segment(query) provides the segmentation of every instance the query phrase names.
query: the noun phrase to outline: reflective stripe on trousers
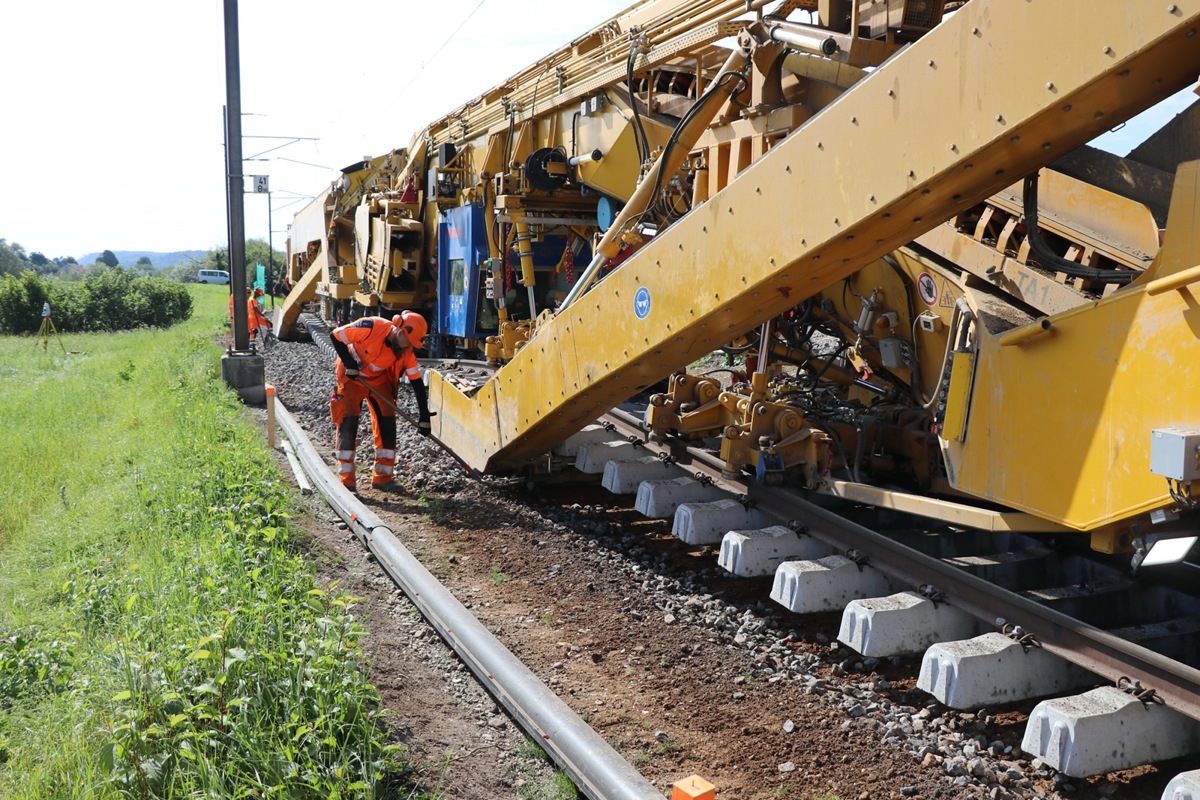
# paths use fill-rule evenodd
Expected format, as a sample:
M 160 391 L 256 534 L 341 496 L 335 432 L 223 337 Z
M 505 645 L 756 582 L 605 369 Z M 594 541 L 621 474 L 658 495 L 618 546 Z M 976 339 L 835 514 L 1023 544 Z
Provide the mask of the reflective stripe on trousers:
M 334 455 L 337 462 L 337 470 L 339 479 L 343 486 L 352 490 L 356 488 L 356 482 L 354 458 L 355 451 L 351 449 L 349 450 L 339 450 L 335 451 Z
M 377 484 L 388 483 L 392 481 L 394 477 L 395 467 L 395 449 L 379 448 L 375 450 L 375 458 L 372 479 L 373 483 Z

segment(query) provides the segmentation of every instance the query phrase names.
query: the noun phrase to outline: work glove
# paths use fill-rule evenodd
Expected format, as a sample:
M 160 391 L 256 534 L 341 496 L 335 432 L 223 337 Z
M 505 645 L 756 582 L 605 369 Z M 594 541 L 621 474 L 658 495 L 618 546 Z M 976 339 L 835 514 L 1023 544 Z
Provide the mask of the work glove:
M 345 367 L 345 373 L 348 378 L 356 378 L 360 375 L 360 370 L 356 367 Z
M 418 432 L 422 435 L 427 437 L 431 436 L 431 423 L 430 418 L 436 414 L 436 412 L 428 412 L 428 413 L 421 415 L 417 426 Z

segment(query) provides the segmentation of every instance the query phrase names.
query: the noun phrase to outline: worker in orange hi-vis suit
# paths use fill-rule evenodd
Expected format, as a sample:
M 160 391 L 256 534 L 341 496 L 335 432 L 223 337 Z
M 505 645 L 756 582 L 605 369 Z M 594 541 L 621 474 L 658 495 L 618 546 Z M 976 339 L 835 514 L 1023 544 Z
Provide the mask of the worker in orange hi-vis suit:
M 375 448 L 372 487 L 386 490 L 394 487 L 396 448 L 396 409 L 373 394 L 371 388 L 383 398 L 396 399 L 401 376 L 409 378 L 419 412 L 418 429 L 423 435 L 429 435 L 431 430 L 427 393 L 414 352 L 421 344 L 428 328 L 425 319 L 417 312 L 405 311 L 389 320 L 381 317 L 363 318 L 335 329 L 330 338 L 338 357 L 335 368 L 336 386 L 330 402 L 331 419 L 337 431 L 336 458 L 339 479 L 344 487 L 356 492 L 355 457 L 357 433 L 362 402 L 366 400 L 371 417 Z
M 262 288 L 255 288 L 252 295 L 247 298 L 247 326 L 250 340 L 254 340 L 260 327 L 273 328 L 270 322 L 262 312 L 258 300 L 264 293 Z

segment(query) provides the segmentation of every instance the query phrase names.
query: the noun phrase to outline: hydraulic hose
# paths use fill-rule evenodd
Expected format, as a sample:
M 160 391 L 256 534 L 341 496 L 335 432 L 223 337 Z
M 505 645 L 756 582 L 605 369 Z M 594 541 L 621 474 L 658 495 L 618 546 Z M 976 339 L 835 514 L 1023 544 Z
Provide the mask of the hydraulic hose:
M 634 64 L 641 51 L 639 46 L 636 42 L 631 44 L 630 52 L 626 62 L 627 85 L 629 93 L 632 112 L 636 147 L 638 155 L 639 167 L 648 159 L 650 154 L 648 141 L 641 120 L 637 104 L 637 94 L 633 74 Z
M 276 415 L 309 476 L 329 504 L 372 553 L 395 582 L 477 677 L 480 683 L 502 704 L 530 737 L 549 754 L 586 796 L 595 800 L 664 800 L 660 793 L 494 637 L 396 538 L 383 522 L 337 481 L 292 415 L 279 402 Z
M 644 214 L 654 201 L 660 174 L 670 175 L 678 170 L 688 152 L 727 99 L 732 95 L 734 80 L 717 83 L 720 88 L 708 93 L 689 112 L 702 105 L 704 113 L 698 111 L 677 126 L 676 146 L 663 152 L 634 192 L 595 248 L 593 259 L 578 278 L 559 308 L 560 313 L 578 299 L 589 288 L 603 264 L 618 254 L 625 229 L 638 217 Z M 739 47 L 731 52 L 720 72 L 742 72 L 750 56 L 749 40 L 739 37 Z

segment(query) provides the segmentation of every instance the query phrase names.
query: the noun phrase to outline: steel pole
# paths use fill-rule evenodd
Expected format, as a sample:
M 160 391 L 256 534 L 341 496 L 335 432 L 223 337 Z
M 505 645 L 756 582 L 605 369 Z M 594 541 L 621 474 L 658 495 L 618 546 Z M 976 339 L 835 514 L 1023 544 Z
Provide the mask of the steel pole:
M 225 121 L 227 202 L 229 241 L 228 246 L 233 304 L 234 351 L 246 351 L 249 347 L 247 322 L 245 256 L 244 192 L 240 98 L 240 73 L 237 0 L 224 0 L 224 25 L 226 81 L 226 117 Z
M 273 262 L 273 232 L 271 200 L 271 192 L 268 190 L 268 245 L 269 249 L 268 256 L 269 263 L 267 280 L 270 287 L 271 309 L 274 310 L 275 306 L 274 300 L 275 286 L 275 280 Z

